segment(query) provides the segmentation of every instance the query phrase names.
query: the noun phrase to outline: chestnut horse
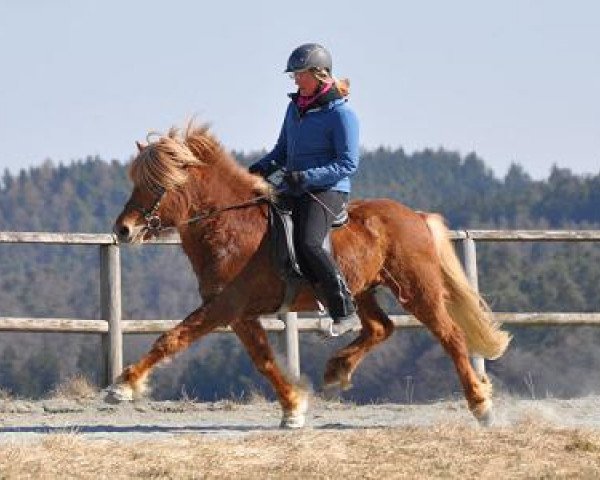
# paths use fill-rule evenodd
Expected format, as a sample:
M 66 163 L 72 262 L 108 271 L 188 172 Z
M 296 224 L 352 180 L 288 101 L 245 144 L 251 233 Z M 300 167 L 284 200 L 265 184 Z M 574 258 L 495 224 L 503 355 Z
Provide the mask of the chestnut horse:
M 196 273 L 203 304 L 175 327 L 158 338 L 148 353 L 136 363 L 127 367 L 108 391 L 108 400 L 131 400 L 142 394 L 151 369 L 218 327 L 230 326 L 240 339 L 257 368 L 272 384 L 284 413 L 281 426 L 290 428 L 303 426 L 308 403 L 308 391 L 278 367 L 259 316 L 277 312 L 284 297 L 285 285 L 272 262 L 269 250 L 266 201 L 261 202 L 269 193 L 269 186 L 262 178 L 250 174 L 235 161 L 205 127 L 190 126 L 182 134 L 174 128 L 145 146 L 138 143 L 139 153 L 131 164 L 130 176 L 134 186 L 130 198 L 115 223 L 114 230 L 121 242 L 140 243 L 168 228 L 178 229 L 183 249 Z M 351 376 L 366 354 L 392 334 L 395 326 L 376 301 L 375 286 L 388 287 L 401 304 L 431 331 L 454 362 L 470 410 L 479 421 L 488 423 L 492 411 L 491 385 L 486 375 L 477 375 L 469 360 L 469 353 L 492 359 L 502 356 L 509 342 L 509 335 L 492 322 L 489 310 L 480 296 L 470 287 L 450 240 L 448 231 L 440 215 L 413 211 L 400 203 L 388 199 L 354 200 L 349 207 L 349 224 L 332 232 L 333 252 L 355 297 L 362 328 L 357 338 L 329 358 L 324 375 L 325 386 L 349 386 Z M 317 305 L 313 290 L 308 286 L 300 290 L 291 307 L 291 311 L 316 311 Z

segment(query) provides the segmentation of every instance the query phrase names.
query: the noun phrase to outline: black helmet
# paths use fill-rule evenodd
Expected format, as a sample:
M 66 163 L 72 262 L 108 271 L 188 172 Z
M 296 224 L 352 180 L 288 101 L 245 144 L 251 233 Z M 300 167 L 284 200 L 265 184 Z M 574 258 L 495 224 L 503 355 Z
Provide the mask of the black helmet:
M 304 70 L 311 68 L 325 68 L 330 74 L 332 70 L 332 59 L 330 53 L 321 45 L 313 43 L 308 43 L 297 47 L 291 54 L 288 60 L 285 72 L 294 72 Z

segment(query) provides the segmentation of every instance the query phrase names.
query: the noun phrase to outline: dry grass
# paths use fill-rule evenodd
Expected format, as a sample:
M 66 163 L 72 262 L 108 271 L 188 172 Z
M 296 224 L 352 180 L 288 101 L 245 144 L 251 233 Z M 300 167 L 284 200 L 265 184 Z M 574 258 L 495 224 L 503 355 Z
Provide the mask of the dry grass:
M 479 429 L 456 425 L 441 425 L 429 428 L 404 428 L 349 430 L 310 430 L 254 434 L 249 436 L 222 439 L 188 435 L 162 441 L 122 442 L 99 440 L 86 440 L 75 434 L 50 435 L 40 442 L 21 444 L 0 444 L 0 479 L 31 478 L 112 478 L 188 478 L 319 478 L 370 479 L 393 478 L 476 478 L 497 480 L 501 478 L 598 478 L 600 474 L 600 432 L 556 428 L 527 422 L 512 428 Z
M 98 392 L 98 388 L 90 382 L 87 377 L 81 375 L 77 375 L 69 378 L 59 385 L 55 387 L 49 396 L 54 399 L 81 400 L 91 399 L 97 396 Z
M 0 401 L 9 401 L 14 399 L 14 396 L 10 390 L 6 389 L 0 387 Z

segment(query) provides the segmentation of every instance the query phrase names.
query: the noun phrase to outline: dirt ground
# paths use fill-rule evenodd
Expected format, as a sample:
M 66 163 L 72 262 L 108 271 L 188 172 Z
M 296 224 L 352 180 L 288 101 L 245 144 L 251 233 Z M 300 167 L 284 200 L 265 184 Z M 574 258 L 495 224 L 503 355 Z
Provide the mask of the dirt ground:
M 398 478 L 539 478 L 600 478 L 600 397 L 589 397 L 573 400 L 520 400 L 509 398 L 496 399 L 495 426 L 480 429 L 465 407 L 463 401 L 449 401 L 426 405 L 383 404 L 364 406 L 315 399 L 308 416 L 308 426 L 300 431 L 283 431 L 278 429 L 280 414 L 278 405 L 258 399 L 249 404 L 226 401 L 212 403 L 143 401 L 135 404 L 107 405 L 97 397 L 81 400 L 58 398 L 43 401 L 0 400 L 0 479 L 27 478 Z

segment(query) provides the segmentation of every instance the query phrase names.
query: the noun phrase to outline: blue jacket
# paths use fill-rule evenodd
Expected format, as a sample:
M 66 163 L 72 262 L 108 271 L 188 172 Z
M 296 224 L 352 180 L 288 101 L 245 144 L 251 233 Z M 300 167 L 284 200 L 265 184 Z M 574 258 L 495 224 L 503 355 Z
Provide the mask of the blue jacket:
M 278 140 L 273 150 L 257 162 L 263 171 L 273 172 L 277 167 L 283 167 L 288 171 L 304 171 L 305 181 L 303 187 L 309 190 L 328 189 L 350 193 L 350 176 L 357 170 L 359 162 L 359 129 L 357 117 L 344 98 L 336 98 L 316 108 L 309 109 L 302 116 L 295 102 L 291 101 L 288 106 Z M 280 186 L 289 191 L 285 183 Z M 300 194 L 303 192 L 289 192 L 293 194 Z

